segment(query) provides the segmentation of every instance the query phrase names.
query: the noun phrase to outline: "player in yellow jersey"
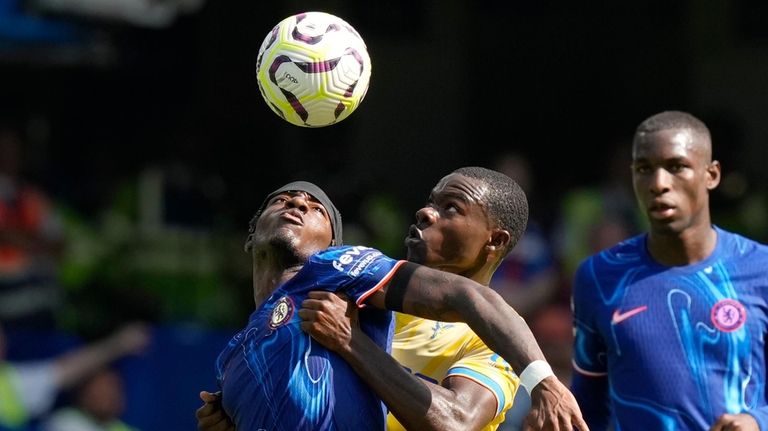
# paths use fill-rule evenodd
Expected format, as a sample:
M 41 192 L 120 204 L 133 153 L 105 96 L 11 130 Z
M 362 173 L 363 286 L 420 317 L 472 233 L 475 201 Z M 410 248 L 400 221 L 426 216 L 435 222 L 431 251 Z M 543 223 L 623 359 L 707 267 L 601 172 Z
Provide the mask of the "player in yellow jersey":
M 305 301 L 305 312 L 299 313 L 309 321 L 303 327 L 318 341 L 341 354 L 376 392 L 389 407 L 388 430 L 495 430 L 504 419 L 505 413 L 511 406 L 520 381 L 506 362 L 493 352 L 463 323 L 439 322 L 397 313 L 397 325 L 391 354 L 399 364 L 378 348 L 344 316 L 348 304 L 332 294 L 318 292 L 312 294 L 315 302 Z M 464 276 L 487 286 L 495 269 L 523 234 L 527 223 L 528 207 L 525 194 L 513 180 L 503 174 L 483 168 L 462 168 L 445 177 L 433 188 L 425 206 L 416 213 L 416 224 L 412 225 L 405 241 L 410 261 Z M 572 428 L 555 423 L 568 431 Z
M 475 421 L 456 408 L 462 405 L 457 403 L 461 396 L 482 387 L 494 397 L 491 401 L 484 392 L 465 399 L 463 405 L 469 409 L 476 407 L 479 414 L 482 410 L 489 411 L 487 407 L 493 407 L 493 414 L 478 415 L 476 422 L 478 425 L 485 424 L 481 430 L 495 430 L 504 419 L 506 411 L 510 408 L 516 391 L 519 386 L 519 379 L 503 359 L 491 351 L 465 323 L 445 323 L 396 313 L 396 329 L 392 347 L 392 357 L 412 373 L 428 382 L 435 384 L 445 383 L 445 387 L 456 392 L 449 407 L 452 412 L 441 413 L 437 419 L 436 428 L 442 429 L 449 424 L 454 423 L 461 429 Z M 405 429 L 391 412 L 388 417 L 388 430 L 401 430 Z M 450 420 L 450 414 L 462 416 Z M 485 419 L 490 416 L 494 417 L 489 423 Z

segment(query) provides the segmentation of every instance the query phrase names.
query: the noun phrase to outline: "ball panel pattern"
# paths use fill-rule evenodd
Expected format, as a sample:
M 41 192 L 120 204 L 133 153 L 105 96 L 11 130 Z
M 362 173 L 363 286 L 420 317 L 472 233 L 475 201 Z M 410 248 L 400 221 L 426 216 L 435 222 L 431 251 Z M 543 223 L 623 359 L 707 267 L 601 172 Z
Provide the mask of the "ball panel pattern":
M 340 18 L 321 12 L 307 12 L 286 18 L 268 33 L 262 44 L 257 60 L 257 79 L 261 95 L 276 114 L 290 123 L 305 127 L 320 127 L 336 123 L 347 117 L 357 108 L 367 92 L 371 71 L 371 64 L 366 45 L 357 31 Z

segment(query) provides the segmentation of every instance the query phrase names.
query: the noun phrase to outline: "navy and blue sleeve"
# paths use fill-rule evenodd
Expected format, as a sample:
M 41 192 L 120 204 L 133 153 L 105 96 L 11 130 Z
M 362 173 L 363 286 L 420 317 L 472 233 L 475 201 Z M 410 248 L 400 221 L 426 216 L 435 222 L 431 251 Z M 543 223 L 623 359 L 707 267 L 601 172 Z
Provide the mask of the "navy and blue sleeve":
M 386 284 L 405 261 L 391 258 L 385 255 L 376 249 L 362 246 L 341 246 L 331 248 L 315 255 L 310 258 L 310 263 L 317 276 L 316 287 L 321 290 L 327 290 L 346 294 L 360 306 L 364 306 L 365 300 L 371 295 Z

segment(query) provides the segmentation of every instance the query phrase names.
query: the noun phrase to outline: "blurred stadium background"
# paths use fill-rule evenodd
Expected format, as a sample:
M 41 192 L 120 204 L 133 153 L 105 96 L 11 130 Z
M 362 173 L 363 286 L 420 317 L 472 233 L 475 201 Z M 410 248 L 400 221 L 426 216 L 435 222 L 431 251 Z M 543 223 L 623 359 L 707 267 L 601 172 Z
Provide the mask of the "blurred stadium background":
M 214 389 L 213 361 L 224 342 L 246 319 L 252 308 L 249 262 L 241 247 L 248 220 L 265 193 L 292 179 L 308 179 L 324 186 L 345 215 L 346 242 L 365 241 L 399 257 L 404 229 L 436 180 L 458 166 L 478 164 L 493 167 L 500 156 L 512 150 L 528 159 L 537 191 L 532 197 L 533 215 L 553 237 L 562 219 L 564 198 L 576 189 L 596 187 L 610 180 L 616 152 L 628 162 L 631 134 L 642 119 L 661 110 L 678 109 L 696 114 L 712 128 L 717 158 L 724 162 L 724 181 L 714 197 L 715 222 L 764 242 L 768 239 L 768 124 L 763 120 L 768 109 L 768 4 L 757 0 L 616 3 L 516 2 L 345 1 L 143 0 L 0 0 L 0 122 L 20 130 L 25 178 L 48 194 L 60 218 L 65 242 L 56 270 L 62 293 L 56 302 L 54 329 L 32 343 L 24 331 L 9 335 L 9 359 L 49 356 L 71 344 L 101 337 L 125 321 L 144 318 L 155 326 L 155 340 L 148 354 L 121 362 L 127 383 L 127 421 L 145 430 L 193 430 L 198 389 Z M 265 35 L 282 18 L 304 10 L 323 10 L 347 19 L 367 41 L 373 65 L 371 87 L 361 107 L 344 123 L 321 129 L 301 129 L 279 119 L 264 105 L 255 82 L 255 56 Z

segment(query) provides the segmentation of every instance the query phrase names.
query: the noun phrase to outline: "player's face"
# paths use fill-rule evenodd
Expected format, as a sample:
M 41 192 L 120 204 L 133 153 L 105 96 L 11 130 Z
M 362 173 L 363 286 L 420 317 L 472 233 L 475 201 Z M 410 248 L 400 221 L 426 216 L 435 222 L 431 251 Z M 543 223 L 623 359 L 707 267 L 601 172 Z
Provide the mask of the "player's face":
M 702 227 L 709 228 L 709 190 L 714 189 L 719 182 L 720 167 L 718 161 L 711 161 L 711 151 L 709 142 L 702 142 L 703 137 L 687 129 L 660 131 L 635 138 L 633 149 L 633 160 L 632 167 L 634 191 L 640 206 L 648 217 L 652 232 L 678 234 L 692 228 Z
M 257 221 L 253 237 L 253 247 L 260 247 L 267 245 L 281 247 L 285 247 L 295 255 L 305 257 L 328 247 L 332 238 L 332 228 L 328 212 L 320 202 L 307 192 L 283 192 L 270 199 Z
M 484 250 L 491 238 L 492 230 L 483 203 L 487 189 L 484 182 L 458 174 L 450 174 L 442 179 L 433 189 L 425 206 L 416 213 L 416 222 L 410 229 L 405 241 L 408 260 L 456 274 L 467 274 L 484 264 Z

